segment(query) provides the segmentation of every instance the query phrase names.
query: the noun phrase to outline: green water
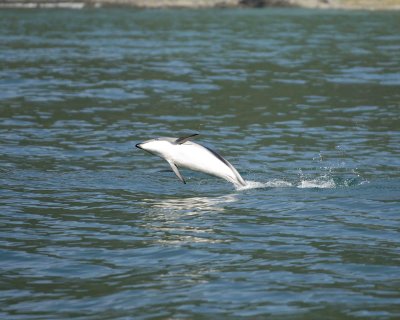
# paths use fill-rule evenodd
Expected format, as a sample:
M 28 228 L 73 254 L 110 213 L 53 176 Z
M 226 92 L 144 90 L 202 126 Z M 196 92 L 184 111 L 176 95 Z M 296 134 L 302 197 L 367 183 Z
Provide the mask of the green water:
M 0 10 L 0 318 L 10 319 L 400 319 L 400 157 L 400 13 L 283 10 L 157 10 L 104 9 L 98 10 Z M 160 136 L 176 137 L 195 132 L 201 133 L 197 141 L 220 151 L 238 170 L 253 188 L 239 191 L 223 180 L 183 169 L 186 186 L 175 177 L 165 161 L 134 148 L 137 142 Z

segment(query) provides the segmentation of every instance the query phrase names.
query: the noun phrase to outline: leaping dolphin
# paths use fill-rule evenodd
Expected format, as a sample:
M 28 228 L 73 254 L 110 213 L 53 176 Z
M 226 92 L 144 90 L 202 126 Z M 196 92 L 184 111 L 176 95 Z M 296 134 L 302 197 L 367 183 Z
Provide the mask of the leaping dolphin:
M 158 156 L 166 160 L 170 165 L 173 171 L 182 182 L 186 184 L 186 181 L 177 168 L 180 167 L 185 168 L 201 172 L 224 179 L 234 184 L 235 186 L 240 187 L 246 186 L 246 183 L 236 169 L 225 159 L 219 154 L 213 150 L 191 141 L 189 141 L 199 134 L 193 134 L 188 136 L 178 138 L 166 137 L 161 137 L 136 144 L 136 147 Z

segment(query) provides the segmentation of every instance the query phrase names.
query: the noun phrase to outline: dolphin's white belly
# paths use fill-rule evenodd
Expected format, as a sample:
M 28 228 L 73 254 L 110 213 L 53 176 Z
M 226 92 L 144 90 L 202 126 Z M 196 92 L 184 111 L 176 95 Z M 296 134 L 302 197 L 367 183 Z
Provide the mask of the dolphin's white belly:
M 219 177 L 229 180 L 236 180 L 235 175 L 229 167 L 222 161 L 218 158 L 210 151 L 204 147 L 200 145 L 190 142 L 180 145 L 174 146 L 174 150 L 171 154 L 171 159 L 178 167 L 187 168 L 193 170 L 202 172 Z

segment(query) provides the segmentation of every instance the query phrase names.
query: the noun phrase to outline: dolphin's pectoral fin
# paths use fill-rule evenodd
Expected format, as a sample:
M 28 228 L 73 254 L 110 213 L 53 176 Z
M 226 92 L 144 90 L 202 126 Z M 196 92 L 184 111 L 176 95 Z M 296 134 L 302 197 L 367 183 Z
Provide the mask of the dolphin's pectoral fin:
M 199 135 L 200 134 L 195 133 L 197 134 L 193 134 L 191 135 L 178 138 L 175 142 L 177 144 L 181 144 L 185 143 L 185 142 L 190 140 Z
M 179 171 L 176 165 L 171 161 L 169 161 L 167 160 L 171 167 L 174 172 L 179 179 L 185 184 L 186 184 L 186 181 L 185 180 Z

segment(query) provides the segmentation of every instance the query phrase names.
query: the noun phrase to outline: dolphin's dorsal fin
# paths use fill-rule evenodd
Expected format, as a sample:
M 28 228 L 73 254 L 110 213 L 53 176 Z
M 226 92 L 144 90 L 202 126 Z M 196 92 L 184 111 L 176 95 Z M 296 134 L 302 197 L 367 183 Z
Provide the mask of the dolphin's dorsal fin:
M 191 135 L 178 138 L 175 142 L 177 144 L 181 144 L 185 143 L 185 142 L 190 140 L 199 135 L 200 134 L 195 133 L 197 134 L 191 134 Z
M 173 161 L 169 160 L 167 160 L 167 161 L 170 165 L 172 169 L 178 178 L 185 184 L 186 184 L 186 181 L 185 180 L 179 171 L 177 167 Z

